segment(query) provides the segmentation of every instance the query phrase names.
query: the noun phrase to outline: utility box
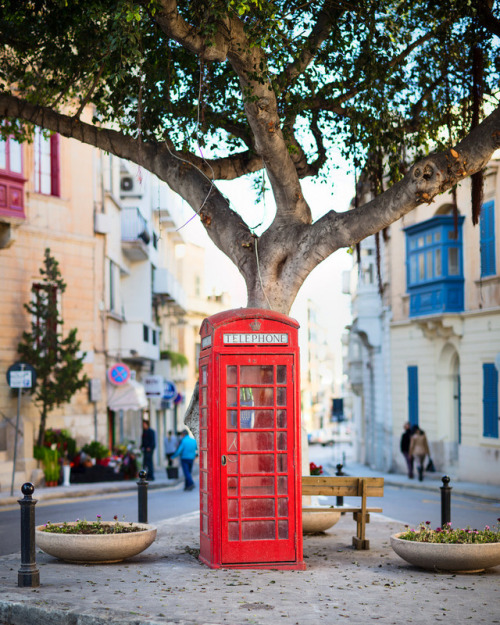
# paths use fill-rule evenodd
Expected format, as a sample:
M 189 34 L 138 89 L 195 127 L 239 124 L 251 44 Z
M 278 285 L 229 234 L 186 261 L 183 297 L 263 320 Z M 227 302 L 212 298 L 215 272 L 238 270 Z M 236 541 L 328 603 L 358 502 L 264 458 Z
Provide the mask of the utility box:
M 201 347 L 199 363 L 200 448 L 200 559 L 211 568 L 249 568 L 304 569 L 302 546 L 301 487 L 301 451 L 298 322 L 284 315 L 266 310 L 243 308 L 217 314 L 204 320 L 201 329 Z

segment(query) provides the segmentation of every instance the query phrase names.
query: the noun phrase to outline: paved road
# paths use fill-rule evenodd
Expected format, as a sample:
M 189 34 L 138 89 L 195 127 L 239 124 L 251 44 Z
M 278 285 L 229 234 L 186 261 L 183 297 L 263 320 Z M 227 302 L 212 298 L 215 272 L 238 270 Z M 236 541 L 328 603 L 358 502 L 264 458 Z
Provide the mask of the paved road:
M 383 508 L 384 515 L 408 524 L 414 527 L 424 521 L 430 521 L 432 527 L 438 527 L 441 523 L 441 481 L 428 481 L 424 483 L 431 490 L 420 490 L 389 485 L 385 485 L 383 498 L 370 500 L 370 505 Z M 486 525 L 494 526 L 500 516 L 500 502 L 491 502 L 455 494 L 451 492 L 451 520 L 453 526 L 482 528 Z M 344 458 L 348 470 L 351 450 L 348 445 L 330 447 L 310 446 L 309 451 L 310 460 L 318 464 L 334 466 Z M 328 503 L 328 497 L 321 503 Z M 349 499 L 345 498 L 345 503 L 349 503 Z
M 94 520 L 98 514 L 102 515 L 103 520 L 112 520 L 116 514 L 120 520 L 137 521 L 138 507 L 137 490 L 103 495 L 95 495 L 90 497 L 40 501 L 36 504 L 36 523 L 40 524 L 50 521 L 72 520 L 81 519 Z M 153 523 L 197 510 L 199 506 L 199 495 L 197 489 L 190 492 L 183 492 L 183 484 L 175 488 L 150 490 L 148 494 L 148 522 Z M 20 538 L 18 532 L 11 532 L 10 528 L 20 524 L 19 504 L 0 508 L 0 556 L 20 551 Z

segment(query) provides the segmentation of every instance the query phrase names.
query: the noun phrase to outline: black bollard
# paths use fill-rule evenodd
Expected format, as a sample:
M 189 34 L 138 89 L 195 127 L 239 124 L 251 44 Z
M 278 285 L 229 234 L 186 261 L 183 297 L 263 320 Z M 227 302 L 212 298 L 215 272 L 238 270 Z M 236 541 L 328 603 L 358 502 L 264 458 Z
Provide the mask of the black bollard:
M 40 582 L 39 571 L 36 565 L 35 544 L 35 506 L 38 500 L 31 498 L 35 489 L 32 483 L 24 483 L 21 490 L 25 498 L 17 500 L 21 507 L 21 566 L 18 572 L 18 586 L 35 588 L 40 586 Z
M 449 476 L 442 477 L 443 486 L 440 487 L 441 493 L 441 527 L 446 527 L 444 526 L 451 522 L 451 495 L 452 487 L 449 486 L 450 478 Z
M 139 472 L 138 491 L 138 523 L 148 523 L 148 493 L 147 491 L 149 482 L 146 479 L 147 473 L 144 469 Z
M 336 465 L 337 471 L 335 475 L 338 476 L 342 476 L 344 475 L 342 471 L 343 466 L 344 465 L 340 463 Z M 344 497 L 342 496 L 337 496 L 336 499 L 336 505 L 339 506 L 343 506 L 344 504 Z

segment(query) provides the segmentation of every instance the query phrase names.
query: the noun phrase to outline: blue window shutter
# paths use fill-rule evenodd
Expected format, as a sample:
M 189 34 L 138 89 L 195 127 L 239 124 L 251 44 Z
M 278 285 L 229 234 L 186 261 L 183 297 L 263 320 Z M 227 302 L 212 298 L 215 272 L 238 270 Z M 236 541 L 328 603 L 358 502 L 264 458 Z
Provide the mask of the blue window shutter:
M 495 438 L 499 438 L 498 417 L 498 371 L 493 363 L 483 363 L 483 437 Z
M 490 201 L 482 205 L 480 223 L 480 244 L 481 266 L 481 276 L 495 275 L 496 271 L 495 246 L 495 224 L 494 201 Z
M 408 419 L 411 425 L 418 425 L 418 366 L 408 366 L 407 370 L 408 382 Z

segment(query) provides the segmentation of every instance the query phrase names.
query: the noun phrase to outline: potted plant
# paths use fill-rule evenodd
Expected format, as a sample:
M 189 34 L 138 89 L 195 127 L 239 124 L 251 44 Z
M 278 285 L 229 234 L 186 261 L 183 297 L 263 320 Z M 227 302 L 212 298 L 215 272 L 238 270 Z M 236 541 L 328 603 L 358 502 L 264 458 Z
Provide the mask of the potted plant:
M 450 523 L 442 528 L 431 529 L 429 520 L 420 524 L 417 529 L 410 529 L 408 525 L 405 531 L 391 536 L 391 546 L 398 555 L 409 563 L 422 568 L 437 571 L 465 572 L 469 573 L 482 571 L 500 564 L 500 517 L 499 524 L 493 529 L 487 526 L 482 530 L 472 529 L 468 527 L 463 529 L 453 529 Z
M 88 456 L 96 461 L 96 464 L 107 464 L 103 461 L 110 456 L 110 452 L 108 448 L 104 445 L 98 441 L 93 441 L 83 446 L 81 451 Z
M 42 463 L 42 469 L 44 474 L 46 486 L 57 486 L 60 476 L 60 455 L 54 443 L 49 447 L 45 445 L 34 447 L 34 457 Z
M 71 522 L 46 523 L 35 528 L 36 545 L 48 554 L 68 562 L 87 564 L 118 562 L 138 554 L 145 550 L 154 542 L 157 532 L 156 527 L 142 523 L 120 523 L 115 516 L 113 521 L 103 522 L 100 514 L 95 521 L 78 520 Z

